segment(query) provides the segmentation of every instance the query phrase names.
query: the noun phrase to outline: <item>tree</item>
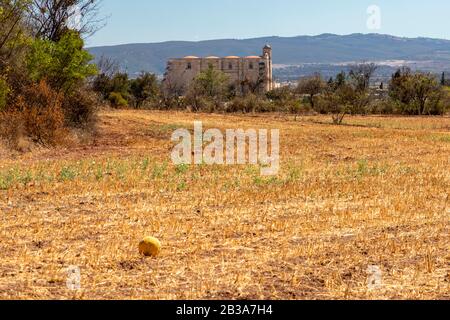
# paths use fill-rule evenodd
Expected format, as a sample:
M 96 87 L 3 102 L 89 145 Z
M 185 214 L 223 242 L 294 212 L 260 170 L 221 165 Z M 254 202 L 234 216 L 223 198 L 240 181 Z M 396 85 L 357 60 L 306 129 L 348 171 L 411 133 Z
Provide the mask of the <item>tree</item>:
M 441 83 L 442 86 L 445 86 L 446 84 L 445 72 L 442 72 Z
M 9 63 L 16 63 L 20 60 L 18 50 L 23 44 L 25 37 L 24 18 L 28 3 L 28 0 L 0 0 L 0 72 L 3 73 Z
M 392 77 L 389 88 L 389 96 L 394 103 L 395 103 L 402 113 L 411 115 L 442 114 L 443 112 L 440 103 L 443 97 L 443 91 L 438 81 L 434 75 L 421 73 L 412 73 L 410 69 L 399 69 Z
M 211 63 L 208 67 L 208 69 L 200 73 L 194 80 L 194 85 L 200 92 L 206 96 L 213 98 L 221 98 L 226 93 L 227 87 L 228 77 L 222 72 L 215 69 Z
M 124 73 L 116 73 L 112 78 L 108 84 L 106 91 L 106 97 L 113 105 L 118 106 L 125 106 L 129 104 L 130 92 L 130 82 L 128 76 L 128 74 Z
M 346 80 L 347 78 L 346 73 L 343 71 L 342 71 L 336 76 L 336 80 L 330 84 L 334 89 L 336 89 L 341 86 L 345 85 L 347 80 Z
M 27 60 L 27 64 L 31 79 L 37 82 L 46 79 L 49 84 L 52 88 L 70 93 L 88 77 L 96 74 L 97 70 L 95 65 L 90 63 L 93 57 L 84 49 L 84 42 L 80 37 L 78 33 L 74 31 L 67 31 L 58 42 L 42 39 L 33 40 Z
M 120 67 L 118 62 L 109 57 L 102 55 L 98 61 L 97 63 L 98 73 L 100 75 L 105 75 L 111 78 L 116 74 L 120 72 Z
M 334 124 L 341 125 L 346 115 L 347 115 L 353 112 L 355 103 L 359 98 L 358 93 L 351 85 L 343 82 L 340 86 L 328 86 L 323 95 L 323 100 L 324 108 L 327 112 L 331 114 L 332 118 Z
M 296 117 L 296 121 L 300 112 L 310 111 L 309 107 L 305 107 L 300 100 L 297 93 L 297 90 L 288 86 L 281 86 L 270 91 L 266 93 L 266 98 L 270 100 L 274 107 L 276 111 L 283 111 L 287 112 L 294 113 Z
M 33 0 L 30 5 L 29 16 L 30 25 L 34 36 L 38 38 L 54 41 L 59 41 L 68 30 L 73 30 L 78 32 L 82 38 L 87 37 L 92 35 L 102 27 L 103 27 L 105 19 L 99 17 L 99 10 L 100 0 Z
M 187 96 L 192 105 L 194 111 L 200 110 L 203 104 L 211 102 L 216 107 L 223 101 L 228 89 L 228 76 L 219 70 L 217 70 L 210 64 L 206 70 L 199 73 L 190 86 Z
M 144 102 L 148 101 L 149 99 L 157 97 L 159 93 L 159 87 L 156 75 L 149 73 L 143 72 L 138 78 L 131 81 L 130 90 L 135 100 L 136 108 L 140 108 Z
M 324 82 L 319 74 L 317 74 L 311 77 L 301 79 L 298 84 L 297 89 L 299 94 L 308 95 L 308 99 L 312 109 L 316 108 L 315 107 L 315 97 L 323 92 L 326 87 L 326 83 Z
M 350 67 L 349 75 L 352 82 L 354 82 L 355 89 L 361 92 L 369 89 L 370 85 L 370 81 L 378 67 L 373 63 L 360 63 L 362 64 L 357 64 Z
M 335 81 L 328 83 L 321 98 L 321 111 L 331 114 L 334 123 L 338 125 L 342 124 L 346 115 L 351 114 L 367 113 L 367 105 L 369 104 L 371 97 L 369 89 L 370 78 L 372 77 L 374 66 L 359 65 L 350 70 L 348 77 L 345 72 L 342 72 L 337 75 Z

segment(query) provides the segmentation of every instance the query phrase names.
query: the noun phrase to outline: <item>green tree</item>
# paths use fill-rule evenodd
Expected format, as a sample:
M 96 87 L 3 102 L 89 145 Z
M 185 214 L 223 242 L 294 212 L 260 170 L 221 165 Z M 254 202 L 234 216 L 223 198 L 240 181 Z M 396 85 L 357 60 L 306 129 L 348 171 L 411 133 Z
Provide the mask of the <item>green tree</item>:
M 211 105 L 212 103 L 214 109 L 221 103 L 226 95 L 228 88 L 228 76 L 219 70 L 217 70 L 210 64 L 206 70 L 201 72 L 193 81 L 188 91 L 187 97 L 195 112 L 199 110 L 205 105 Z
M 89 62 L 94 58 L 84 48 L 84 42 L 76 31 L 68 31 L 57 43 L 49 40 L 37 39 L 33 41 L 27 60 L 27 64 L 31 79 L 37 82 L 45 78 L 54 89 L 64 91 L 68 93 L 73 92 L 88 77 L 97 74 L 97 67 Z
M 328 83 L 324 92 L 321 96 L 320 105 L 321 112 L 327 113 L 331 114 L 334 123 L 338 125 L 342 124 L 345 117 L 349 114 L 359 114 L 367 112 L 367 105 L 369 104 L 371 97 L 369 87 L 370 79 L 373 73 L 374 67 L 371 65 L 359 65 L 350 70 L 348 77 L 344 72 L 339 73 L 334 81 Z
M 211 63 L 208 67 L 208 69 L 200 73 L 194 80 L 194 86 L 203 94 L 211 98 L 221 98 L 226 93 L 227 87 L 228 78 L 225 73 L 221 72 L 222 71 L 216 70 Z
M 344 83 L 338 86 L 329 86 L 323 94 L 322 103 L 321 108 L 327 113 L 331 114 L 332 118 L 334 124 L 341 125 L 346 115 L 353 113 L 355 107 L 355 103 L 360 97 L 358 92 L 350 84 Z
M 135 100 L 135 104 L 138 109 L 147 101 L 151 99 L 155 99 L 159 94 L 159 85 L 157 80 L 156 75 L 149 73 L 144 72 L 137 78 L 131 81 L 130 90 Z
M 297 89 L 299 94 L 306 95 L 308 96 L 308 100 L 313 110 L 315 109 L 315 100 L 316 96 L 322 93 L 326 87 L 326 83 L 324 82 L 319 74 L 316 74 L 316 75 L 306 78 L 300 80 L 298 84 Z
M 0 0 L 0 73 L 4 75 L 10 71 L 9 69 L 19 69 L 21 65 L 23 53 L 26 46 L 27 35 L 25 25 L 25 14 L 30 0 Z
M 401 113 L 411 115 L 433 115 L 444 113 L 441 103 L 444 94 L 442 88 L 434 75 L 421 73 L 413 73 L 408 69 L 400 69 L 392 77 L 389 88 L 389 96 L 392 102 L 399 108 Z

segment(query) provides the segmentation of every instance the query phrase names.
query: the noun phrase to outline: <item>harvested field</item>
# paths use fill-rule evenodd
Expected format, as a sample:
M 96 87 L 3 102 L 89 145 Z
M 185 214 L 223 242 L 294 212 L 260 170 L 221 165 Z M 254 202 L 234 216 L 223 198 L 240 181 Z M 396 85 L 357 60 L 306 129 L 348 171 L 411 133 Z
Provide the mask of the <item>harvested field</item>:
M 4 148 L 0 152 L 0 299 L 450 299 L 450 198 L 450 117 L 348 117 L 344 126 L 331 126 L 329 117 L 294 118 L 280 115 L 220 115 L 146 111 L 102 111 L 98 135 L 90 145 L 53 149 L 37 149 L 25 154 L 12 153 Z M 205 128 L 230 128 L 281 129 L 281 171 L 277 177 L 261 177 L 255 166 L 174 166 L 170 159 L 172 131 L 183 127 L 192 128 L 194 120 L 202 120 Z M 146 235 L 156 236 L 164 246 L 159 258 L 144 258 L 139 255 L 138 243 Z M 81 289 L 73 292 L 66 287 L 67 269 L 75 265 L 81 270 Z M 381 270 L 381 284 L 375 288 L 368 286 L 371 265 Z

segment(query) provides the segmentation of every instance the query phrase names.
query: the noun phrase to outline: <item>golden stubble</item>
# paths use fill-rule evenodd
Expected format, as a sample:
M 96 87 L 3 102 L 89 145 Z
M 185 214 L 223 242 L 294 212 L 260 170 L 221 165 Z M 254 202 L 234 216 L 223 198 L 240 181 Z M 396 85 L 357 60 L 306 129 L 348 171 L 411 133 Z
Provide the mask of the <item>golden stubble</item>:
M 345 126 L 330 126 L 328 117 L 305 117 L 298 120 L 284 115 L 220 115 L 140 111 L 105 111 L 100 114 L 99 135 L 90 145 L 59 149 L 38 149 L 26 154 L 12 154 L 2 149 L 0 164 L 0 299 L 448 299 L 450 276 L 449 198 L 450 182 L 450 118 L 349 117 Z M 205 128 L 277 128 L 281 130 L 281 151 L 282 169 L 277 177 L 260 178 L 258 168 L 251 166 L 175 166 L 170 163 L 171 134 L 177 127 L 193 128 L 193 120 L 202 120 Z M 162 242 L 162 253 L 156 258 L 145 258 L 139 255 L 138 245 L 144 236 L 154 236 Z M 81 273 L 81 289 L 73 292 L 66 287 L 69 266 L 79 266 Z M 382 272 L 382 285 L 375 288 L 368 287 L 369 266 L 377 266 Z

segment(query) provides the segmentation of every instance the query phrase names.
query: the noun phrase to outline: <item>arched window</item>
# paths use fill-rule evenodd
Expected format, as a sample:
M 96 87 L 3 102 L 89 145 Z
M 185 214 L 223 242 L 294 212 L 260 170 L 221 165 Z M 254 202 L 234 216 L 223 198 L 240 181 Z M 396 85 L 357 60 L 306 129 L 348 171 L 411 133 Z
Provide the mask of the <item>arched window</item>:
M 253 62 L 250 62 L 249 65 L 249 69 L 253 69 L 254 67 Z
M 189 62 L 187 64 L 187 69 L 190 70 L 192 69 L 192 64 L 193 63 Z
M 231 70 L 233 69 L 233 66 L 231 62 L 228 64 L 228 69 Z

